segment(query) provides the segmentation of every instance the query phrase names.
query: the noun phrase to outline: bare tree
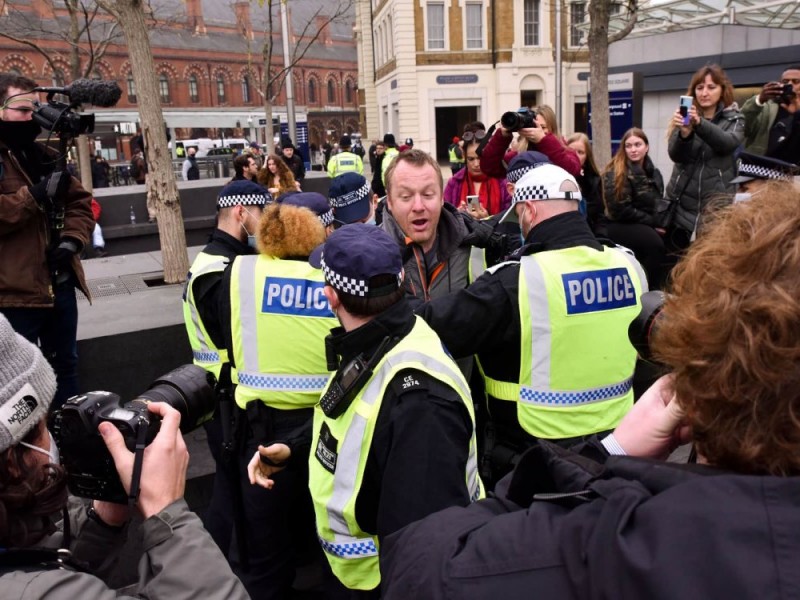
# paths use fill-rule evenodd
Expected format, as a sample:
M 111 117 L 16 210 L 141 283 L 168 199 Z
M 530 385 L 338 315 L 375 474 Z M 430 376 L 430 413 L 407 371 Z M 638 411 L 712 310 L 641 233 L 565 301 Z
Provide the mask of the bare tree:
M 635 26 L 638 16 L 638 0 L 628 0 L 623 5 L 623 12 L 627 11 L 627 19 L 622 28 L 614 33 L 609 34 L 610 12 L 611 5 L 620 3 L 613 0 L 592 0 L 589 4 L 589 24 L 588 44 L 590 55 L 590 79 L 592 142 L 594 157 L 601 170 L 611 159 L 611 141 L 608 84 L 608 48 L 610 44 L 620 40 L 629 34 Z
M 98 63 L 105 54 L 109 45 L 122 41 L 122 34 L 117 23 L 104 14 L 97 3 L 84 0 L 54 0 L 52 4 L 52 14 L 44 18 L 32 11 L 22 11 L 6 1 L 1 7 L 6 15 L 0 37 L 19 43 L 38 52 L 48 64 L 54 74 L 60 71 L 59 64 L 64 60 L 69 66 L 69 72 L 62 75 L 71 81 L 92 77 Z M 77 139 L 78 157 L 82 182 L 87 190 L 92 191 L 91 161 L 87 135 Z M 41 40 L 55 40 L 64 44 L 67 49 L 65 53 L 51 47 L 41 45 Z M 59 18 L 55 12 L 58 7 L 66 8 L 67 20 Z
M 288 0 L 256 0 L 262 8 L 266 6 L 266 20 L 264 26 L 264 36 L 260 49 L 260 57 L 263 65 L 264 75 L 260 82 L 259 93 L 263 100 L 268 132 L 272 132 L 273 106 L 285 83 L 288 72 L 304 58 L 312 46 L 317 43 L 325 29 L 332 24 L 346 22 L 352 18 L 353 0 L 333 0 L 321 6 L 303 23 L 299 33 L 295 36 L 291 21 L 288 33 L 292 49 L 288 63 L 283 60 L 283 55 L 279 52 L 280 60 L 276 59 L 275 41 L 277 34 L 275 27 L 279 20 L 276 8 L 280 8 L 279 3 L 284 3 L 287 7 L 291 6 Z M 266 143 L 269 154 L 274 151 L 273 135 L 267 135 Z
M 178 283 L 185 280 L 189 267 L 187 248 L 179 194 L 172 166 L 172 160 L 164 130 L 164 120 L 158 83 L 148 31 L 152 28 L 152 17 L 147 0 L 97 0 L 118 22 L 126 37 L 134 81 L 137 89 L 138 106 L 149 171 L 146 180 L 147 205 L 155 207 L 162 254 L 165 283 Z

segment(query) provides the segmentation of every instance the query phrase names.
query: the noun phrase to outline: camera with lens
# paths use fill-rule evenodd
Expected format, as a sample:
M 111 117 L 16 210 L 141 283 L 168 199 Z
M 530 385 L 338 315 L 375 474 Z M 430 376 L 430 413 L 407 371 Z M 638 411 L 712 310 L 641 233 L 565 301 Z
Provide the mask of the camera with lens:
M 98 80 L 78 79 L 68 86 L 64 87 L 38 87 L 31 91 L 47 93 L 47 103 L 36 102 L 36 108 L 32 115 L 34 121 L 42 128 L 57 134 L 62 138 L 73 138 L 86 133 L 90 133 L 94 131 L 95 114 L 78 114 L 73 110 L 85 104 L 102 107 L 111 107 L 115 105 L 121 96 L 121 90 L 116 82 Z M 60 102 L 54 99 L 56 94 L 68 97 L 71 103 Z
M 664 305 L 665 295 L 662 291 L 655 290 L 643 293 L 640 299 L 642 308 L 639 314 L 629 325 L 628 337 L 641 359 L 655 364 L 650 346 L 650 341 L 658 326 L 659 319 Z
M 61 455 L 61 461 L 67 472 L 68 485 L 71 493 L 80 497 L 103 500 L 124 504 L 128 499 L 112 458 L 98 430 L 98 424 L 109 421 L 119 429 L 129 450 L 133 452 L 137 447 L 150 444 L 160 429 L 160 417 L 148 411 L 148 402 L 165 402 L 181 413 L 181 432 L 188 433 L 212 417 L 215 407 L 214 376 L 196 365 L 184 365 L 155 380 L 147 390 L 129 402 L 123 402 L 119 395 L 105 391 L 95 391 L 72 397 L 54 414 L 52 431 Z
M 794 100 L 795 96 L 794 88 L 792 83 L 783 84 L 780 102 L 786 104 L 790 103 Z
M 504 112 L 500 120 L 502 126 L 509 132 L 516 132 L 523 128 L 528 128 L 537 127 L 536 120 L 536 113 L 526 107 L 522 107 L 515 111 Z

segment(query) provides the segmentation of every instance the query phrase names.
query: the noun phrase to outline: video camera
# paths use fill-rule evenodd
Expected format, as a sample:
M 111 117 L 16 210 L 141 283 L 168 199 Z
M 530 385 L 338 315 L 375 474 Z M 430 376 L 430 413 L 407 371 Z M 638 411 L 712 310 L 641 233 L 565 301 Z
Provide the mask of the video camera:
M 186 434 L 211 418 L 215 407 L 214 376 L 196 365 L 184 365 L 155 380 L 146 391 L 133 400 L 123 403 L 119 395 L 104 391 L 95 391 L 72 397 L 54 415 L 52 432 L 66 470 L 70 492 L 77 496 L 125 504 L 129 499 L 119 478 L 114 462 L 98 430 L 98 425 L 103 422 L 111 422 L 119 429 L 129 450 L 134 451 L 152 442 L 160 428 L 160 417 L 148 411 L 148 402 L 166 402 L 181 413 L 181 431 Z M 131 485 L 138 486 L 138 480 Z
M 503 113 L 500 120 L 502 126 L 509 132 L 516 132 L 523 128 L 528 128 L 537 127 L 536 120 L 536 113 L 525 106 L 513 111 Z
M 650 346 L 651 339 L 658 326 L 658 321 L 662 311 L 665 299 L 665 295 L 662 291 L 655 290 L 642 294 L 640 301 L 642 307 L 639 315 L 629 324 L 628 336 L 631 343 L 637 351 L 641 359 L 655 364 Z
M 64 87 L 38 87 L 31 91 L 47 93 L 47 104 L 36 102 L 36 108 L 32 114 L 33 120 L 44 129 L 57 134 L 62 138 L 73 138 L 86 133 L 90 133 L 94 131 L 95 114 L 79 114 L 75 112 L 76 108 L 84 104 L 102 107 L 110 107 L 115 105 L 121 97 L 121 90 L 116 82 L 96 80 L 78 79 L 68 86 Z M 57 101 L 53 98 L 57 93 L 66 96 L 71 100 L 69 104 Z

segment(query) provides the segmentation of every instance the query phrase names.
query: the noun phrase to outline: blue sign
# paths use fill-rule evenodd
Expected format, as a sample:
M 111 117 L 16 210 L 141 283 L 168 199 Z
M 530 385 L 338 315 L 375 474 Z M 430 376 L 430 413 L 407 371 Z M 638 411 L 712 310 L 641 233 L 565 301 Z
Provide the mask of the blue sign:
M 325 283 L 301 279 L 273 277 L 266 277 L 264 283 L 263 298 L 261 312 L 266 313 L 306 317 L 334 317 L 323 291 Z
M 449 84 L 474 84 L 478 82 L 478 75 L 474 74 L 460 74 L 456 75 L 440 75 L 436 77 L 436 83 L 440 85 Z
M 612 154 L 618 150 L 622 137 L 627 130 L 640 124 L 641 118 L 641 73 L 626 73 L 624 74 L 609 74 L 608 79 L 609 93 L 608 91 L 610 126 L 610 133 L 612 149 Z M 588 135 L 592 140 L 592 116 L 591 95 L 588 96 L 589 114 Z
M 602 270 L 571 273 L 562 275 L 562 279 L 566 300 L 567 314 L 579 314 L 609 310 L 636 305 L 636 295 L 635 288 L 628 272 L 625 268 L 613 268 Z

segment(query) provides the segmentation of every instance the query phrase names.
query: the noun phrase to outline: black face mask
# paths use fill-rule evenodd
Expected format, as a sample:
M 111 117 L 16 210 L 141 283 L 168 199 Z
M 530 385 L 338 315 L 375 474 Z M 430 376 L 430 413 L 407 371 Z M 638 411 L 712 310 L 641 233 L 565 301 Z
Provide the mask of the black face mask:
M 0 140 L 10 147 L 15 148 L 30 146 L 41 132 L 41 128 L 34 120 L 24 121 L 6 121 L 0 120 Z

